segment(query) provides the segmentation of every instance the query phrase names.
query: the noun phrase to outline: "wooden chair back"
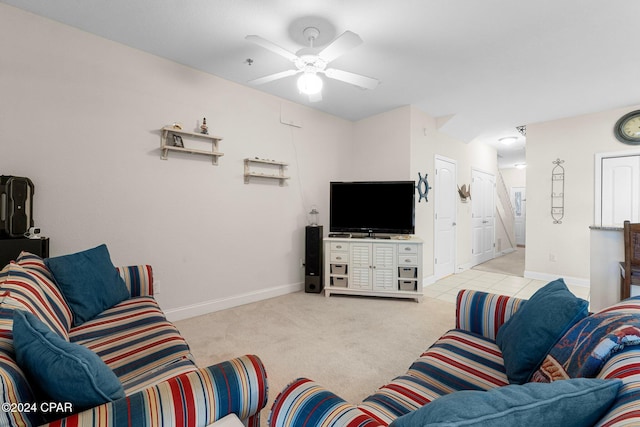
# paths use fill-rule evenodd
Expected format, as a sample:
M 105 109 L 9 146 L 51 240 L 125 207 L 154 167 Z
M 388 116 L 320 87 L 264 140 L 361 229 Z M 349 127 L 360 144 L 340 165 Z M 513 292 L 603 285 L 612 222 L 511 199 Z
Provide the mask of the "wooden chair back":
M 631 297 L 630 296 L 631 285 L 640 285 L 640 223 L 632 223 L 627 220 L 623 224 L 624 249 L 625 259 L 621 266 L 621 300 Z

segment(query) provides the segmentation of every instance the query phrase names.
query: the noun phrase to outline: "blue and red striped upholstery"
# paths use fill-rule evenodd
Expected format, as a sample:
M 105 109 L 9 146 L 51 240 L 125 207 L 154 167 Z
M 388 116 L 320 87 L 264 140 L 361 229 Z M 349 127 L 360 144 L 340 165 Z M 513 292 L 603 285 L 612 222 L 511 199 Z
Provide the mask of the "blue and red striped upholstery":
M 599 378 L 618 378 L 623 381 L 623 385 L 613 406 L 605 417 L 599 422 L 598 426 L 623 426 L 640 425 L 640 346 L 631 346 L 613 355 L 604 365 L 597 376 Z M 640 317 L 640 298 L 636 297 L 615 304 L 601 311 L 600 313 L 623 314 L 636 314 Z
M 174 426 L 195 427 L 206 426 L 233 412 L 250 427 L 259 427 L 260 411 L 267 403 L 267 390 L 266 375 L 263 364 L 257 356 L 247 355 L 235 359 L 174 377 L 116 401 L 105 404 L 48 424 L 52 427 L 87 427 L 91 426 L 110 427 L 141 427 Z
M 339 397 L 309 379 L 301 378 L 290 383 L 275 400 L 270 413 L 269 425 L 273 427 L 291 426 L 291 425 L 312 427 L 321 426 L 330 426 L 335 425 L 353 427 L 375 427 L 385 425 L 378 422 L 369 415 L 359 410 L 355 405 L 349 404 Z
M 51 280 L 49 275 L 31 267 L 30 264 L 24 265 L 20 261 L 6 265 L 0 273 L 0 294 L 2 298 L 0 305 L 5 308 L 25 310 L 32 313 L 55 332 L 67 341 L 69 340 L 68 334 L 70 327 L 71 311 L 57 287 Z M 8 350 L 13 351 L 12 346 Z
M 86 347 L 95 352 L 116 375 L 120 380 L 126 393 L 136 391 L 160 380 L 197 369 L 192 359 L 188 345 L 172 323 L 168 322 L 153 297 L 137 297 L 126 300 L 107 310 L 95 318 L 71 329 L 69 334 L 70 341 Z
M 501 352 L 495 342 L 497 331 L 525 301 L 520 299 L 464 289 L 458 294 L 456 306 L 456 328 L 446 333 L 413 363 L 405 375 L 399 376 L 357 405 L 348 403 L 309 379 L 298 379 L 285 388 L 276 399 L 272 408 L 269 423 L 270 427 L 309 426 L 385 426 L 398 417 L 422 406 L 443 395 L 460 390 L 486 390 L 508 384 Z M 605 365 L 600 374 L 599 378 L 621 378 L 624 384 L 613 407 L 597 426 L 615 427 L 640 425 L 640 345 L 615 354 Z M 631 303 L 627 302 L 624 306 L 628 311 L 630 304 L 636 304 L 640 315 L 640 299 Z
M 199 370 L 194 362 L 188 346 L 173 324 L 167 320 L 153 297 L 153 277 L 151 266 L 134 266 L 117 268 L 133 298 L 124 301 L 77 327 L 71 327 L 71 313 L 42 259 L 24 252 L 18 259 L 0 272 L 0 404 L 36 403 L 35 396 L 26 376 L 15 362 L 13 346 L 13 311 L 17 309 L 29 311 L 41 318 L 51 329 L 67 339 L 91 349 L 111 368 L 123 385 L 127 397 L 53 422 L 54 426 L 154 426 L 167 425 L 191 427 L 207 425 L 233 412 L 250 427 L 258 427 L 261 410 L 267 403 L 267 385 L 265 369 L 257 356 L 245 356 Z M 39 413 L 0 411 L 0 426 L 34 426 L 42 423 Z
M 633 346 L 622 351 L 613 356 L 604 366 L 597 378 L 618 378 L 623 381 L 623 385 L 613 406 L 608 413 L 597 425 L 600 426 L 636 426 L 640 425 L 640 348 L 637 346 Z
M 499 328 L 506 322 L 525 300 L 507 296 L 487 293 L 479 291 L 466 291 L 464 292 L 459 292 L 456 301 L 456 328 L 475 333 L 491 339 L 495 340 Z
M 118 271 L 129 291 L 131 297 L 148 296 L 154 296 L 153 281 L 153 273 L 151 265 L 139 265 L 137 266 L 117 267 Z

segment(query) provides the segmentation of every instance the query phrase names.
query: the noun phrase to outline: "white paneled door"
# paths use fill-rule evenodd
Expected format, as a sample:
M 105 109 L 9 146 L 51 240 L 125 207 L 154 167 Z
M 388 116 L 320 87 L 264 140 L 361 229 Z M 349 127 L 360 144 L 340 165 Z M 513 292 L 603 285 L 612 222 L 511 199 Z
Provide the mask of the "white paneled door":
M 629 156 L 602 158 L 601 193 L 601 222 L 602 226 L 622 226 L 624 221 L 640 222 L 640 156 Z
M 435 203 L 434 207 L 435 213 L 434 265 L 434 275 L 436 280 L 451 274 L 455 273 L 456 231 L 457 165 L 455 161 L 444 157 L 436 156 L 435 161 L 435 178 L 434 183 Z
M 495 175 L 490 174 L 479 170 L 472 170 L 471 198 L 472 208 L 472 262 L 474 266 L 494 258 L 495 224 Z

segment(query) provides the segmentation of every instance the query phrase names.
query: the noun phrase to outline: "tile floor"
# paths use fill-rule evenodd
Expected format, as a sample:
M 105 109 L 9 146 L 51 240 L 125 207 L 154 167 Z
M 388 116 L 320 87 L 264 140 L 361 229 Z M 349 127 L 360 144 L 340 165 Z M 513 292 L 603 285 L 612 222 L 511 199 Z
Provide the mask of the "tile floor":
M 492 272 L 487 272 L 470 269 L 458 274 L 452 275 L 439 280 L 431 285 L 425 286 L 423 290 L 425 296 L 442 300 L 449 302 L 455 302 L 456 295 L 460 289 L 475 289 L 493 293 L 497 293 L 527 299 L 531 297 L 540 287 L 544 286 L 548 282 Z M 568 287 L 577 297 L 589 300 L 589 287 L 567 285 Z

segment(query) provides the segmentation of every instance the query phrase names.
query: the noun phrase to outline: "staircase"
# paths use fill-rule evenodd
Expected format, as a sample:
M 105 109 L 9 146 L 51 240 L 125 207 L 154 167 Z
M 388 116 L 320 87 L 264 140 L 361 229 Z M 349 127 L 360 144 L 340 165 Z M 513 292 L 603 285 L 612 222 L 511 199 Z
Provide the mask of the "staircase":
M 510 200 L 510 195 L 500 171 L 498 172 L 496 187 L 497 198 L 496 207 L 496 216 L 498 220 L 496 222 L 496 255 L 512 252 L 516 248 L 515 233 L 515 224 L 514 209 Z

